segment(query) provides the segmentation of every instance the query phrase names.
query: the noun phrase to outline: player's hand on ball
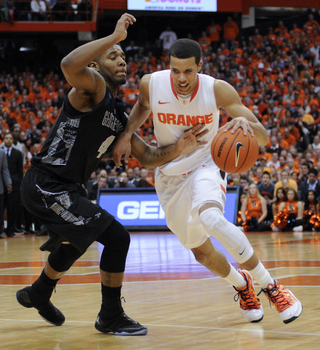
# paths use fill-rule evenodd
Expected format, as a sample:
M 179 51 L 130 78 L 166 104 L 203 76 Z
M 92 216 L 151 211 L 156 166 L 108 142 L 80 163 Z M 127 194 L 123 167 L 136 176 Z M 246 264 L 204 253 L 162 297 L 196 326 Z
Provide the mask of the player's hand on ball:
M 225 125 L 225 132 L 231 129 L 232 129 L 231 132 L 233 134 L 240 128 L 242 128 L 244 132 L 244 134 L 246 137 L 249 131 L 253 137 L 254 135 L 254 134 L 249 122 L 246 118 L 242 117 L 236 117 L 238 118 L 234 118 L 229 122 Z
M 181 135 L 177 141 L 176 146 L 177 150 L 182 154 L 186 154 L 191 152 L 196 148 L 201 145 L 207 144 L 209 142 L 205 141 L 201 141 L 200 138 L 206 134 L 208 133 L 208 129 L 203 130 L 205 126 L 205 124 L 199 124 L 186 131 Z

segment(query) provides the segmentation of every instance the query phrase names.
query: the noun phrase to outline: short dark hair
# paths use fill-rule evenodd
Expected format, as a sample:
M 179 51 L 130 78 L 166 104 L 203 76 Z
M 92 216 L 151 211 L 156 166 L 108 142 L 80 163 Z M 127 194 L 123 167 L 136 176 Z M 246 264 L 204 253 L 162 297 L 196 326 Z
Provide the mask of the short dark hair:
M 267 171 L 264 171 L 262 175 L 262 176 L 265 175 L 266 175 L 270 178 L 271 178 L 271 174 Z
M 196 41 L 191 39 L 185 39 L 187 38 L 182 39 L 179 39 L 174 42 L 171 46 L 169 50 L 169 60 L 171 56 L 175 57 L 179 59 L 184 59 L 188 58 L 195 57 L 195 61 L 197 65 L 200 63 L 201 58 L 202 54 L 202 50 L 200 44 Z
M 309 171 L 310 169 L 310 164 L 306 162 L 305 162 L 300 165 L 302 166 L 307 166 Z
M 315 175 L 317 177 L 318 176 L 318 172 L 316 168 L 311 168 L 309 171 L 309 175 L 310 173 Z
M 250 183 L 249 178 L 245 175 L 241 175 L 240 178 L 240 180 L 244 180 L 248 182 L 249 183 Z

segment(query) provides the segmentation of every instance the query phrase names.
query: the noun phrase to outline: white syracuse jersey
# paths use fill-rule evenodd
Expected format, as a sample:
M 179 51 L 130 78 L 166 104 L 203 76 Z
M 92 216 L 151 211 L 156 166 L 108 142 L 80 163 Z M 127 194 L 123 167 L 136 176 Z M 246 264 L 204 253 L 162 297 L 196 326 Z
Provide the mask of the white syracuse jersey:
M 193 152 L 186 155 L 182 155 L 169 163 L 160 167 L 162 173 L 169 176 L 185 174 L 207 164 L 212 164 L 211 151 L 210 153 L 211 143 L 219 128 L 219 112 L 216 105 L 216 101 L 214 91 L 214 78 L 203 74 L 198 74 L 198 82 L 196 87 L 189 99 L 181 99 L 177 94 L 173 88 L 172 79 L 170 69 L 152 73 L 149 84 L 149 100 L 151 109 L 153 113 L 154 132 L 158 142 L 158 146 L 162 147 L 175 143 L 180 136 L 187 130 L 200 123 L 206 123 L 205 127 L 209 132 L 201 138 L 201 141 L 208 141 L 208 143 L 198 147 Z

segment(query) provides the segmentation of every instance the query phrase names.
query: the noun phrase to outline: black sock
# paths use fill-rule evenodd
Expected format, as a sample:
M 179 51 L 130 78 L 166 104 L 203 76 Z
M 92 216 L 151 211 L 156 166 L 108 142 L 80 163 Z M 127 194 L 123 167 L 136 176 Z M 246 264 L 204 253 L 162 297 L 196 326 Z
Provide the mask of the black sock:
M 101 307 L 100 316 L 104 318 L 111 318 L 123 312 L 120 299 L 122 286 L 118 287 L 108 287 L 101 284 L 102 299 L 102 303 Z
M 45 298 L 50 299 L 50 298 L 55 287 L 59 279 L 55 280 L 50 279 L 46 274 L 45 275 L 44 269 L 41 274 L 37 280 L 32 284 L 32 286 L 37 292 L 45 297 Z

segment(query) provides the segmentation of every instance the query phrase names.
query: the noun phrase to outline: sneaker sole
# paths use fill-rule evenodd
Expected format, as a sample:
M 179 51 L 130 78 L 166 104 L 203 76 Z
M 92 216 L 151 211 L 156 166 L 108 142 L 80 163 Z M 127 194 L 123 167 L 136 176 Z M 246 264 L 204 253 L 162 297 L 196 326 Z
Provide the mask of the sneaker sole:
M 45 318 L 43 315 L 42 316 L 39 310 L 38 312 L 39 314 L 43 320 L 52 325 L 57 326 L 61 326 L 65 321 L 58 323 L 54 323 Z
M 261 321 L 262 321 L 264 316 L 263 315 L 260 319 L 256 320 L 250 321 L 250 323 L 257 323 Z
M 297 300 L 297 301 L 299 304 L 299 314 L 297 316 L 293 316 L 292 318 L 285 320 L 282 321 L 286 324 L 290 323 L 296 319 L 300 316 L 303 310 L 303 307 L 300 301 Z
M 95 324 L 95 328 L 100 332 L 107 335 L 125 336 L 136 336 L 145 335 L 148 333 L 148 329 L 147 328 L 139 330 L 140 331 L 132 332 L 116 332 L 104 330 L 100 325 Z

